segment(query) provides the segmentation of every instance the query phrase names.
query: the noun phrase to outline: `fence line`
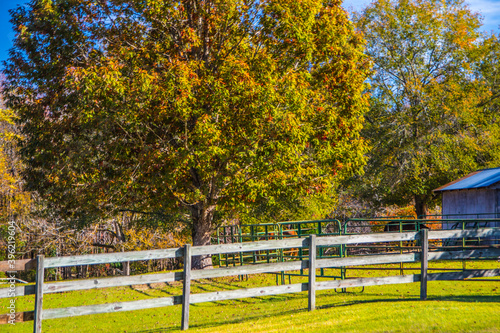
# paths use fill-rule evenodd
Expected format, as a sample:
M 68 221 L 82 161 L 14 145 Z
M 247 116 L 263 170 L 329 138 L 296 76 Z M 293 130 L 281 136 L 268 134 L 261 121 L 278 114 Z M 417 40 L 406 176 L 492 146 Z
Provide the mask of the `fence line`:
M 43 289 L 43 294 L 72 291 L 94 289 L 166 282 L 182 281 L 183 272 L 171 272 L 132 276 L 97 278 L 84 280 L 66 281 L 44 284 Z M 195 270 L 191 272 L 191 280 L 264 273 L 271 273 L 304 269 L 308 269 L 308 260 L 294 261 L 246 266 L 238 266 L 227 268 L 220 268 L 209 270 Z M 406 254 L 394 254 L 370 256 L 326 259 L 317 259 L 315 268 L 329 268 L 397 263 L 408 263 L 420 261 L 420 253 L 410 253 Z M 429 252 L 427 260 L 455 260 L 500 258 L 500 249 L 493 249 Z M 23 296 L 35 294 L 35 285 L 16 287 L 15 296 Z M 0 298 L 7 298 L 9 293 L 8 288 L 1 288 L 0 293 Z
M 405 283 L 420 282 L 421 286 L 420 298 L 424 301 L 427 297 L 427 281 L 465 279 L 481 277 L 500 276 L 500 269 L 484 270 L 472 270 L 460 272 L 428 274 L 428 260 L 444 260 L 480 258 L 500 258 L 500 249 L 492 248 L 476 250 L 428 252 L 429 240 L 468 237 L 500 236 L 500 229 L 460 230 L 449 230 L 431 231 L 424 229 L 418 232 L 350 235 L 319 237 L 311 234 L 309 238 L 273 240 L 233 244 L 223 244 L 200 247 L 187 244 L 183 248 L 51 258 L 46 258 L 42 255 L 37 257 L 36 285 L 16 287 L 16 296 L 35 294 L 35 311 L 20 313 L 15 317 L 25 320 L 34 320 L 34 332 L 41 332 L 43 319 L 51 319 L 101 313 L 117 312 L 160 307 L 182 304 L 182 314 L 181 329 L 186 330 L 189 326 L 189 304 L 259 296 L 273 295 L 308 291 L 308 310 L 315 310 L 315 295 L 318 290 Z M 43 310 L 43 294 L 67 291 L 80 290 L 172 281 L 183 281 L 183 292 L 181 296 L 166 297 L 144 300 Z M 43 280 L 45 268 L 141 260 L 173 258 L 184 257 L 184 271 L 179 272 L 73 281 L 65 281 L 45 284 Z M 196 294 L 190 294 L 191 280 L 219 277 L 296 270 L 309 269 L 308 282 L 304 283 Z M 305 260 L 220 268 L 209 270 L 191 270 L 191 258 L 197 255 L 214 255 L 224 253 L 259 251 L 299 247 L 309 248 L 309 259 Z M 316 269 L 394 263 L 401 262 L 421 262 L 420 274 L 370 278 L 335 280 L 316 282 Z M 316 254 L 319 246 L 408 241 L 420 240 L 421 253 L 395 254 L 383 254 L 367 256 L 321 259 L 316 260 Z M 0 290 L 0 298 L 8 297 L 7 290 Z

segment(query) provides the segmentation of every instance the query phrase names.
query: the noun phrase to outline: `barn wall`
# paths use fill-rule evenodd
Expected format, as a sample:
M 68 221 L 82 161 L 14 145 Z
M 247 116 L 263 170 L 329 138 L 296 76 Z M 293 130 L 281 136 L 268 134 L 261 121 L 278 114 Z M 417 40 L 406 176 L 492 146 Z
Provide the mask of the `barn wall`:
M 495 192 L 496 192 L 496 199 L 497 205 L 496 209 L 497 217 L 500 217 L 500 190 L 497 189 Z
M 479 217 L 486 218 L 491 218 L 500 217 L 500 190 L 496 189 L 484 188 L 482 189 L 469 189 L 465 190 L 443 191 L 442 194 L 442 211 L 443 215 L 451 215 L 455 214 L 460 215 L 466 214 L 459 218 L 475 218 Z M 487 225 L 490 227 L 500 227 L 500 223 L 494 223 L 497 225 Z M 482 214 L 485 213 L 491 213 L 491 215 L 482 215 L 478 216 L 475 214 Z
M 445 191 L 442 194 L 442 211 L 444 215 L 453 214 L 460 214 L 475 215 L 470 218 L 476 217 L 475 214 L 488 213 L 494 214 L 491 217 L 497 212 L 498 201 L 497 194 L 498 190 L 488 189 L 471 189 L 469 190 Z

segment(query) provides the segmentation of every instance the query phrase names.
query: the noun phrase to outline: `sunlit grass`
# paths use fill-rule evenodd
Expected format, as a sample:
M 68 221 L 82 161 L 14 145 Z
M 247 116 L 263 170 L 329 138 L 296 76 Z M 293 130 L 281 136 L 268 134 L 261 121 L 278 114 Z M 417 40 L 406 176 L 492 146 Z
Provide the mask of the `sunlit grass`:
M 317 311 L 307 312 L 307 293 L 290 294 L 192 305 L 190 309 L 190 332 L 337 332 L 500 332 L 500 281 L 433 281 L 428 284 L 428 301 L 419 301 L 419 283 L 410 284 L 366 287 L 364 291 L 358 287 L 343 293 L 332 290 L 317 292 Z M 163 308 L 49 320 L 43 321 L 43 332 L 172 332 L 180 329 L 181 306 L 172 306 Z M 163 284 L 101 289 L 44 295 L 44 309 L 135 300 L 178 295 L 182 293 L 182 285 L 178 282 L 169 285 Z M 192 286 L 192 293 L 276 285 L 275 275 L 260 274 L 241 281 L 238 277 L 196 281 Z M 400 270 L 386 271 L 361 271 L 349 270 L 348 277 L 398 275 Z M 0 326 L 1 332 L 32 332 L 32 322 Z M 17 301 L 17 311 L 33 310 L 34 297 L 20 297 Z M 499 268 L 500 264 L 495 261 L 467 263 L 467 268 Z M 462 268 L 462 262 L 433 263 L 432 267 L 449 268 Z M 306 278 L 292 277 L 291 283 L 306 282 Z M 0 300 L 0 312 L 5 313 L 6 299 Z M 405 264 L 404 267 L 418 267 L 418 264 Z M 337 271 L 327 270 L 328 274 L 337 275 Z M 398 269 L 400 265 L 385 265 Z M 418 273 L 406 270 L 405 274 Z

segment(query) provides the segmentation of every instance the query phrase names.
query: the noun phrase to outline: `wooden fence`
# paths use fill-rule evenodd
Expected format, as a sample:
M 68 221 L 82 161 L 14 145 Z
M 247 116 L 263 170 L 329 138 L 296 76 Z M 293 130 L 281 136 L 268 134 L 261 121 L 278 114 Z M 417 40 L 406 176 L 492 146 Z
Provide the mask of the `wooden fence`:
M 35 294 L 35 310 L 30 312 L 16 313 L 16 320 L 21 321 L 34 320 L 34 332 L 42 332 L 42 319 L 49 319 L 153 308 L 182 304 L 182 314 L 181 329 L 186 330 L 189 325 L 189 304 L 261 296 L 275 295 L 308 291 L 308 310 L 315 310 L 315 291 L 331 289 L 420 282 L 420 298 L 424 301 L 427 297 L 427 281 L 438 280 L 459 280 L 478 277 L 500 276 L 500 269 L 478 270 L 428 274 L 428 260 L 452 260 L 500 258 L 500 249 L 491 247 L 487 249 L 456 251 L 428 252 L 429 240 L 456 239 L 466 237 L 500 237 L 500 229 L 491 228 L 471 230 L 448 230 L 430 231 L 426 229 L 416 232 L 353 235 L 318 237 L 314 235 L 304 238 L 289 239 L 203 246 L 186 246 L 179 248 L 156 250 L 47 258 L 37 256 L 37 266 L 36 285 L 15 287 L 15 296 L 21 296 Z M 181 296 L 164 297 L 152 299 L 75 307 L 43 309 L 43 295 L 51 293 L 174 281 L 183 281 L 183 292 Z M 184 271 L 143 275 L 44 283 L 44 271 L 49 268 L 122 262 L 141 260 L 175 258 L 184 257 Z M 194 294 L 190 293 L 191 280 L 250 274 L 280 272 L 300 269 L 308 269 L 308 282 L 304 283 Z M 191 270 L 191 261 L 193 256 L 273 250 L 274 249 L 309 248 L 309 260 L 282 262 L 202 270 Z M 421 262 L 421 274 L 368 278 L 362 278 L 316 282 L 316 270 L 323 268 L 342 268 L 353 266 L 398 263 L 403 262 Z M 419 253 L 395 254 L 390 253 L 375 255 L 325 259 L 316 259 L 317 247 L 324 246 L 391 242 L 419 241 L 421 249 Z M 8 288 L 1 288 L 0 298 L 10 297 Z M 0 315 L 0 323 L 7 322 L 8 315 Z

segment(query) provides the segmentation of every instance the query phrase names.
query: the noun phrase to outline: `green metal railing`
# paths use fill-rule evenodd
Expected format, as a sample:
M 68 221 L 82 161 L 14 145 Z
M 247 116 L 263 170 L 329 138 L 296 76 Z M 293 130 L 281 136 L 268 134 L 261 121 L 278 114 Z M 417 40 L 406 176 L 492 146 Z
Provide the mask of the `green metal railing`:
M 492 228 L 500 227 L 500 218 L 478 218 L 474 219 L 433 217 L 429 216 L 425 219 L 416 219 L 412 217 L 384 217 L 348 219 L 342 223 L 335 219 L 295 221 L 286 221 L 274 223 L 227 226 L 218 227 L 216 236 L 217 244 L 221 244 L 258 241 L 263 240 L 293 238 L 303 238 L 313 234 L 321 236 L 332 235 L 353 235 L 369 233 L 419 231 L 424 228 L 437 230 L 470 229 Z M 291 260 L 303 260 L 309 257 L 308 248 L 297 248 L 297 249 L 257 251 L 234 254 L 218 254 L 219 266 L 225 267 L 250 264 L 280 262 Z M 340 258 L 352 255 L 372 255 L 379 252 L 389 252 L 400 253 L 417 251 L 420 246 L 417 242 L 400 242 L 380 244 L 318 247 L 317 258 Z M 461 238 L 442 241 L 430 241 L 430 251 L 477 249 L 492 246 L 499 247 L 500 239 Z M 321 269 L 318 276 L 339 279 L 347 279 L 347 270 L 343 267 L 327 274 L 326 269 Z M 276 273 L 276 284 L 284 284 L 287 276 L 290 284 L 292 276 L 306 276 L 302 269 L 298 273 L 288 272 Z M 404 275 L 405 267 L 401 262 L 399 268 L 401 275 Z M 464 260 L 462 269 L 466 269 Z
M 217 244 L 222 244 L 276 239 L 295 238 L 303 238 L 313 234 L 325 236 L 328 235 L 341 235 L 341 223 L 337 220 L 326 219 L 322 220 L 290 221 L 274 223 L 225 226 L 218 227 L 216 231 L 216 240 Z M 253 251 L 247 253 L 231 254 L 218 254 L 219 267 L 226 266 L 225 267 L 249 264 L 278 262 L 282 262 L 286 260 L 302 260 L 309 257 L 308 249 L 303 248 L 280 250 Z M 325 258 L 343 257 L 343 250 L 342 246 L 333 246 L 331 247 L 323 246 L 319 247 L 318 259 Z M 278 277 L 282 278 L 280 283 L 284 284 L 287 276 L 290 283 L 291 276 L 306 276 L 302 269 L 299 273 L 287 273 L 283 272 L 276 274 L 278 283 Z M 342 278 L 342 275 L 326 275 L 325 269 L 320 269 L 320 276 L 334 278 Z
M 273 239 L 279 235 L 279 227 L 275 224 L 270 223 L 266 224 L 239 225 L 225 226 L 217 227 L 216 234 L 217 244 L 222 244 L 248 242 L 252 242 L 262 240 L 268 240 Z M 259 253 L 255 251 L 235 254 L 218 254 L 219 266 L 236 266 L 245 264 L 268 263 L 278 261 L 280 255 L 279 251 L 272 251 L 268 250 L 263 253 Z
M 280 226 L 280 233 L 285 237 L 295 237 L 302 238 L 307 237 L 312 234 L 323 236 L 341 235 L 341 225 L 340 221 L 332 219 L 326 219 L 324 220 L 314 220 L 294 221 L 280 222 L 276 223 Z M 344 257 L 343 248 L 342 246 L 318 246 L 317 259 L 332 258 L 337 258 Z M 297 255 L 296 259 L 301 260 L 308 258 L 309 254 L 307 249 L 300 248 L 295 250 Z M 287 275 L 290 283 L 291 276 L 306 276 L 302 268 L 299 273 L 282 273 L 282 284 Z M 339 275 L 330 275 L 326 274 L 326 270 L 321 268 L 319 277 L 342 278 L 342 273 Z M 283 259 L 291 259 L 294 257 L 285 255 L 284 254 Z
M 471 219 L 492 218 L 500 218 L 500 213 L 471 213 L 469 214 L 429 214 L 421 216 L 419 216 L 419 219 Z

